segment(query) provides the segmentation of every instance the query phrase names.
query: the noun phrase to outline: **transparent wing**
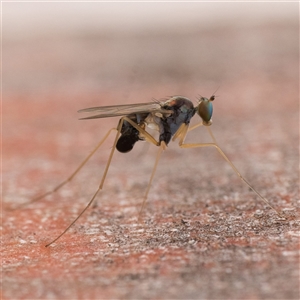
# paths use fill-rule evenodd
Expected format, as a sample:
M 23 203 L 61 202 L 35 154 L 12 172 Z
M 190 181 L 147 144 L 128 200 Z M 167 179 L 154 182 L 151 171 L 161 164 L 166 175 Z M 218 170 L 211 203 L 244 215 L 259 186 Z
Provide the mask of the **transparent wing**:
M 173 112 L 171 110 L 167 110 L 162 107 L 163 102 L 150 102 L 148 103 L 143 103 L 129 104 L 121 105 L 105 106 L 95 107 L 83 109 L 78 111 L 80 113 L 97 113 L 97 114 L 81 118 L 79 119 L 91 119 L 111 117 L 120 116 L 124 116 L 132 114 L 146 113 L 155 112 L 159 112 L 164 114 L 166 113 L 168 114 Z

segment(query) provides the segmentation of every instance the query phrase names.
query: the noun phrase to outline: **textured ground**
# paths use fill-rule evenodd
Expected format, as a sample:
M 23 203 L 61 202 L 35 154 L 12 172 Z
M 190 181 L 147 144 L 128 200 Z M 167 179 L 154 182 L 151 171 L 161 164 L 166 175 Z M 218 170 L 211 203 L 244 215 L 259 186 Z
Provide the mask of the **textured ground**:
M 100 34 L 54 37 L 15 41 L 5 40 L 3 51 L 3 152 L 2 166 L 3 178 L 3 299 L 299 299 L 299 172 L 298 145 L 299 49 L 298 24 L 292 21 L 284 23 L 264 24 L 253 26 L 223 26 L 209 29 L 201 28 L 173 33 L 151 33 L 135 35 L 116 35 Z M 210 96 L 219 87 L 214 105 L 213 131 L 221 147 L 249 182 L 277 208 L 286 219 L 280 218 L 244 185 L 214 149 L 181 149 L 174 143 L 164 152 L 140 223 L 137 218 L 143 194 L 150 176 L 157 148 L 139 143 L 130 154 L 115 154 L 103 190 L 97 198 L 96 204 L 56 243 L 48 248 L 44 246 L 60 233 L 80 212 L 97 189 L 113 139 L 109 139 L 74 180 L 58 192 L 36 203 L 12 211 L 8 210 L 54 187 L 70 174 L 111 127 L 116 126 L 118 119 L 78 121 L 77 109 L 101 105 L 146 102 L 179 93 L 195 101 L 199 95 Z M 210 141 L 204 128 L 198 128 L 187 137 L 188 142 Z

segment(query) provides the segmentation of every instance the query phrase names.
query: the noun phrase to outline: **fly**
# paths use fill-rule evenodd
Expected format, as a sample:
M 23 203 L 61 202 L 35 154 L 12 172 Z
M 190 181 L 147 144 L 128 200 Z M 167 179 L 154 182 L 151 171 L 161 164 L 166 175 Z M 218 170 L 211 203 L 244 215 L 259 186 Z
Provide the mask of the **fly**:
M 117 127 L 110 129 L 94 149 L 68 178 L 57 186 L 52 190 L 32 200 L 30 203 L 34 202 L 57 191 L 74 177 L 104 142 L 113 131 L 117 131 L 114 141 L 103 175 L 97 190 L 86 206 L 76 218 L 62 233 L 45 246 L 47 247 L 55 242 L 66 233 L 69 229 L 84 213 L 91 205 L 99 192 L 102 190 L 115 149 L 122 153 L 130 152 L 137 141 L 146 141 L 158 147 L 158 151 L 148 185 L 147 186 L 140 212 L 143 210 L 150 188 L 161 154 L 167 147 L 170 141 L 178 140 L 179 147 L 184 148 L 196 148 L 209 147 L 215 148 L 218 152 L 227 162 L 244 183 L 263 201 L 275 211 L 280 216 L 279 212 L 242 176 L 234 165 L 218 145 L 214 136 L 210 128 L 212 121 L 213 107 L 212 103 L 215 99 L 214 95 L 209 98 L 201 97 L 196 106 L 188 98 L 180 96 L 172 96 L 168 100 L 134 104 L 95 107 L 79 110 L 78 113 L 87 113 L 90 115 L 80 119 L 83 120 L 121 116 Z M 212 139 L 212 143 L 184 143 L 185 139 L 188 132 L 202 125 L 206 127 Z M 201 122 L 192 127 L 189 127 L 191 120 L 196 113 L 201 118 Z M 150 128 L 158 131 L 159 135 L 158 140 L 146 130 Z

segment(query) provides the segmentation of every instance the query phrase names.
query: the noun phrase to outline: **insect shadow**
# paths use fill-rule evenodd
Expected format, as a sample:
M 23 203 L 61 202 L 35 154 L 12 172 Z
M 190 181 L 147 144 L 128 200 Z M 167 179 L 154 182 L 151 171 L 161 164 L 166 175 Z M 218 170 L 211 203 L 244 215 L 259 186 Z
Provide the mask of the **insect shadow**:
M 212 103 L 215 99 L 214 94 L 210 98 L 200 97 L 196 106 L 188 98 L 180 96 L 173 96 L 163 101 L 154 101 L 146 103 L 94 107 L 84 109 L 77 111 L 80 113 L 86 113 L 91 115 L 81 118 L 80 120 L 114 117 L 118 116 L 121 117 L 116 128 L 110 129 L 89 155 L 84 160 L 68 178 L 53 189 L 42 195 L 31 200 L 30 203 L 37 201 L 55 192 L 72 180 L 75 176 L 99 148 L 113 131 L 117 131 L 114 141 L 101 181 L 96 191 L 86 206 L 64 231 L 52 241 L 45 246 L 48 247 L 64 235 L 70 228 L 85 212 L 90 207 L 100 190 L 102 190 L 106 177 L 115 149 L 122 153 L 130 152 L 137 141 L 146 141 L 158 147 L 158 151 L 150 178 L 145 193 L 140 211 L 140 214 L 144 207 L 157 167 L 161 154 L 167 147 L 170 141 L 178 140 L 179 147 L 184 148 L 194 148 L 211 147 L 215 148 L 240 178 L 256 195 L 276 212 L 280 216 L 279 212 L 242 176 L 234 165 L 218 145 L 214 136 L 210 128 L 212 121 L 213 107 Z M 202 125 L 206 127 L 212 139 L 212 143 L 186 143 L 184 142 L 188 132 Z M 201 122 L 192 127 L 189 127 L 191 120 L 196 113 L 201 118 Z M 147 131 L 148 128 L 158 131 L 159 137 L 157 139 Z

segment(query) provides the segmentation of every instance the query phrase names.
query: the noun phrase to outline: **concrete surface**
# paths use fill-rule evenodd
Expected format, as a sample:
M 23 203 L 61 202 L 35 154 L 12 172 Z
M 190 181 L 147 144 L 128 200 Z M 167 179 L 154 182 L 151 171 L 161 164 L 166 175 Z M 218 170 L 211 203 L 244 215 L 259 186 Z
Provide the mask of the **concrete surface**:
M 101 33 L 39 37 L 23 40 L 11 40 L 4 35 L 3 52 L 3 152 L 2 160 L 3 187 L 2 256 L 3 268 L 2 299 L 299 299 L 299 160 L 298 153 L 299 131 L 299 31 L 297 18 L 291 17 L 288 22 L 251 25 L 231 24 L 206 28 L 202 27 L 171 32 L 157 32 L 118 34 Z M 286 219 L 281 219 L 243 184 L 221 157 L 212 149 L 181 149 L 173 142 L 163 154 L 140 223 L 136 219 L 155 158 L 156 148 L 139 143 L 131 153 L 115 155 L 103 189 L 96 202 L 61 239 L 47 249 L 45 245 L 58 235 L 80 212 L 95 192 L 114 138 L 109 139 L 74 180 L 58 192 L 34 204 L 11 210 L 56 186 L 70 174 L 111 127 L 116 126 L 118 118 L 86 121 L 78 121 L 77 109 L 93 106 L 145 102 L 180 93 L 194 101 L 199 95 L 210 96 L 217 88 L 212 129 L 221 147 L 245 177 Z M 190 133 L 187 142 L 209 141 L 209 137 L 202 127 Z

